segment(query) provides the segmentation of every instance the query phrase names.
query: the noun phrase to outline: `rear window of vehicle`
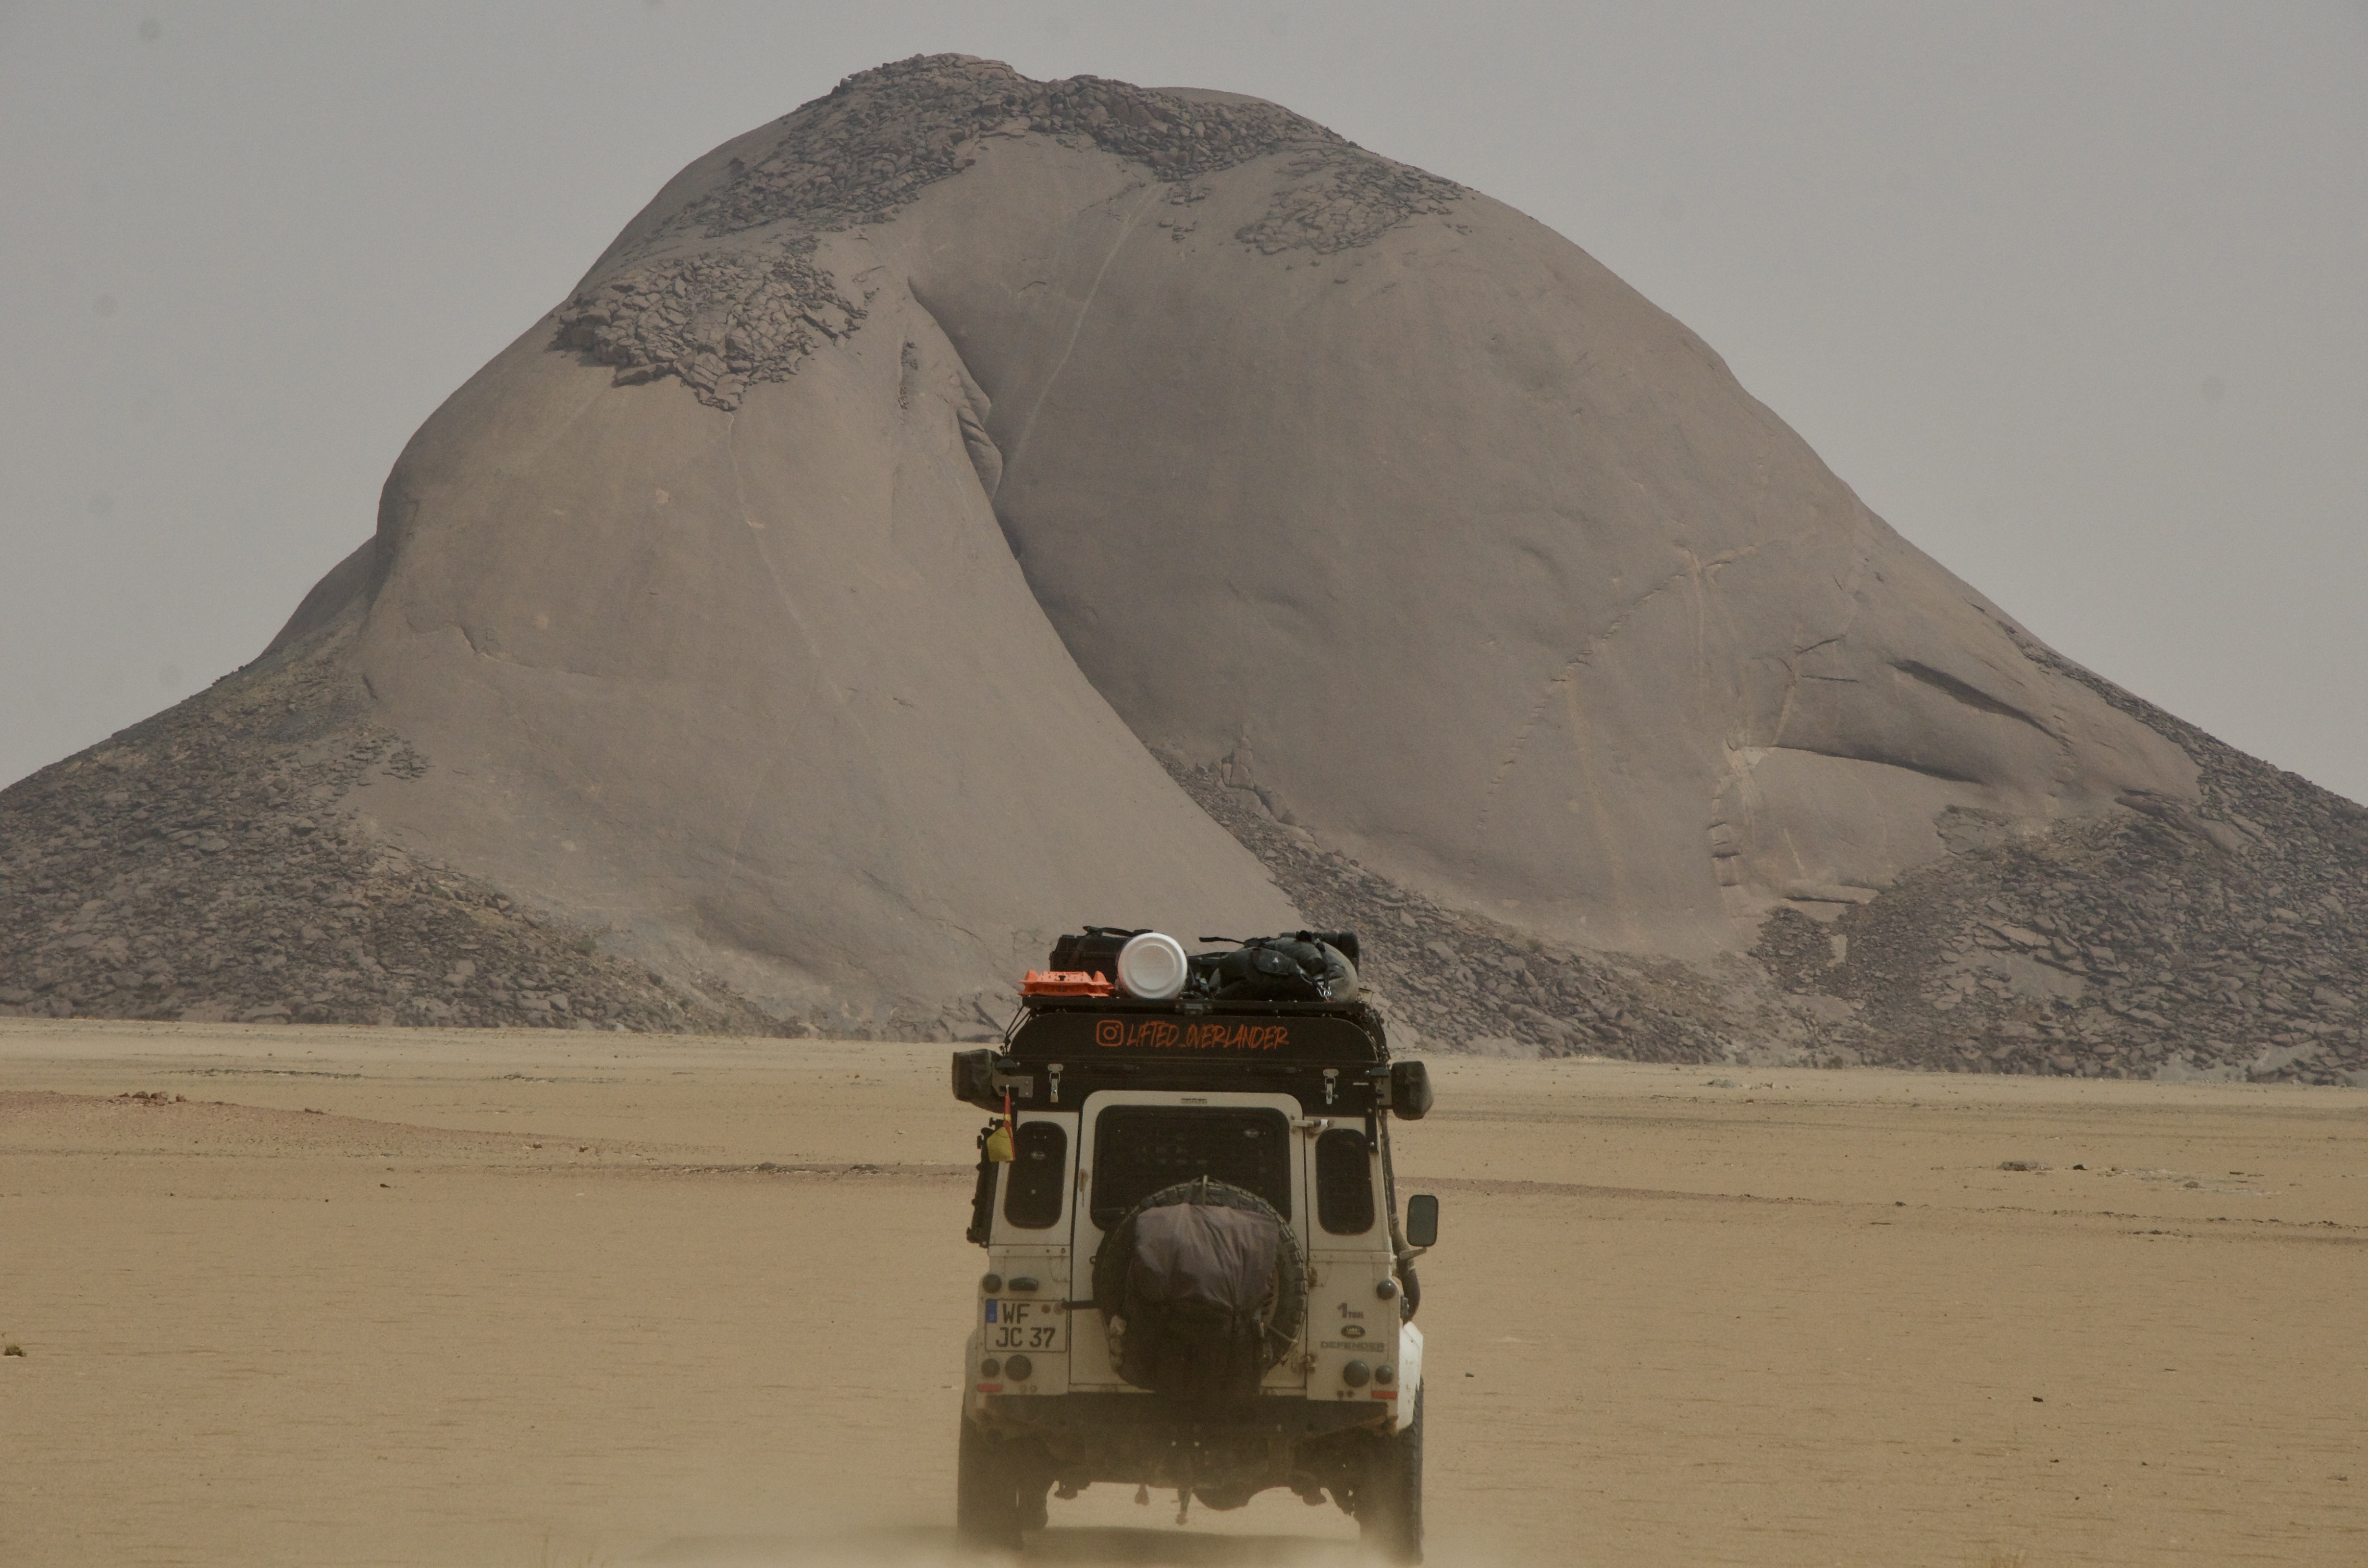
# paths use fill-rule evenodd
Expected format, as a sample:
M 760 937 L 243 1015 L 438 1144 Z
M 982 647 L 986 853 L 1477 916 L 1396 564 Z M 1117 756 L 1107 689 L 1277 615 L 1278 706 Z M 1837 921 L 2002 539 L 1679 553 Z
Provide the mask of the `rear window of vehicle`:
M 1326 1233 L 1342 1235 L 1362 1235 L 1372 1229 L 1375 1213 L 1370 1146 L 1360 1131 L 1337 1129 L 1325 1132 L 1315 1142 L 1316 1206 L 1319 1222 Z
M 1007 1182 L 1005 1214 L 1011 1225 L 1030 1229 L 1044 1229 L 1055 1225 L 1062 1215 L 1066 1180 L 1066 1135 L 1063 1125 L 1053 1121 L 1030 1121 L 1019 1126 L 1014 1145 L 1014 1158 Z
M 1106 1108 L 1096 1120 L 1091 1214 L 1098 1228 L 1108 1230 L 1139 1201 L 1162 1188 L 1205 1176 L 1242 1187 L 1269 1202 L 1287 1221 L 1292 1219 L 1290 1126 L 1280 1110 L 1266 1108 L 1145 1107 Z

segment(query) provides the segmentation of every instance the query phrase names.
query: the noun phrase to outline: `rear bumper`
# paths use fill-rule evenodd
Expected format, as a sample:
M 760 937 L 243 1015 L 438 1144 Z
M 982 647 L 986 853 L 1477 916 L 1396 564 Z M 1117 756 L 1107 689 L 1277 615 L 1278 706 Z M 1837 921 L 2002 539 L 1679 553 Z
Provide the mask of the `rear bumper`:
M 1188 1489 L 1211 1506 L 1233 1508 L 1267 1487 L 1289 1486 L 1312 1501 L 1327 1486 L 1338 1496 L 1356 1484 L 1371 1444 L 1390 1433 L 1396 1415 L 1395 1402 L 1320 1401 L 1281 1396 L 1220 1403 L 1185 1402 L 1158 1395 L 1095 1392 L 1061 1394 L 997 1396 L 973 1405 L 965 1415 L 998 1440 L 1023 1444 L 1037 1459 L 1043 1480 L 1071 1487 L 1106 1482 Z
M 1100 1435 L 1123 1434 L 1208 1441 L 1273 1439 L 1299 1442 L 1360 1427 L 1387 1428 L 1397 1418 L 1395 1402 L 1313 1400 L 1298 1397 L 1261 1397 L 1247 1401 L 1190 1402 L 1147 1393 L 1082 1392 L 1064 1394 L 996 1396 L 980 1402 L 975 1415 L 982 1425 L 1006 1434 L 1082 1439 Z

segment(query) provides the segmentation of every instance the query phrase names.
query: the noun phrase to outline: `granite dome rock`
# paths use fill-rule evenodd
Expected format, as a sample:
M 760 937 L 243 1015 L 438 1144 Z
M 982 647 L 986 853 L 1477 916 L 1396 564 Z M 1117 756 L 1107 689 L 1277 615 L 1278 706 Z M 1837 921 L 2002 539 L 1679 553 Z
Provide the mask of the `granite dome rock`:
M 1697 338 L 1562 237 L 1486 196 L 1372 153 L 1277 106 L 1218 92 L 1027 79 L 993 62 L 934 55 L 880 68 L 696 161 L 666 187 L 561 304 L 456 392 L 411 441 L 386 484 L 375 535 L 310 596 L 261 664 L 199 703 L 311 671 L 319 734 L 289 734 L 277 774 L 367 728 L 419 766 L 335 797 L 343 832 L 442 867 L 690 990 L 795 1028 L 940 1034 L 978 1028 L 1053 931 L 1087 920 L 1153 921 L 1187 935 L 1354 921 L 1372 931 L 1371 977 L 1407 1028 L 1479 1049 L 1892 1060 L 2054 1071 L 2348 1073 L 2359 1064 L 2361 815 L 2351 804 L 2242 757 L 2064 660 L 1872 514 Z M 2256 972 L 2184 994 L 2200 953 Z

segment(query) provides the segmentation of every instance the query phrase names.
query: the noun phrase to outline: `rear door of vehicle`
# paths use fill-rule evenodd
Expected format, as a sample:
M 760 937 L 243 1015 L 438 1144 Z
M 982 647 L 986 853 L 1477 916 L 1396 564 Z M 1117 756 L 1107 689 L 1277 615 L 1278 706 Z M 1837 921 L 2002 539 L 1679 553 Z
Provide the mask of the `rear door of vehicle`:
M 1302 1110 L 1293 1096 L 1272 1094 L 1191 1094 L 1158 1091 L 1113 1091 L 1092 1094 L 1083 1106 L 1073 1240 L 1072 1387 L 1126 1388 L 1111 1363 L 1100 1312 L 1091 1306 L 1093 1261 L 1108 1232 L 1142 1199 L 1165 1187 L 1205 1175 L 1250 1190 L 1275 1207 L 1306 1248 L 1310 1203 L 1299 1129 Z M 1295 1354 L 1269 1372 L 1263 1386 L 1270 1392 L 1304 1387 Z

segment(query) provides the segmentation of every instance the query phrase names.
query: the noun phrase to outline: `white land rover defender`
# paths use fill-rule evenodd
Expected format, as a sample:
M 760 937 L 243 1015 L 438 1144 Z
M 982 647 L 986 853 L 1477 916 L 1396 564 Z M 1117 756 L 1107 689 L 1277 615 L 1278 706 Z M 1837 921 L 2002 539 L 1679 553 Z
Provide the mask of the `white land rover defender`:
M 1425 1115 L 1432 1095 L 1422 1062 L 1390 1060 L 1383 1022 L 1358 988 L 1354 934 L 1299 932 L 1194 955 L 1159 933 L 1091 928 L 1055 946 L 1048 973 L 1030 972 L 1003 1049 L 957 1051 L 951 1067 L 956 1098 L 988 1110 L 969 1239 L 988 1250 L 965 1353 L 958 1499 L 960 1532 L 973 1543 L 1013 1548 L 1048 1521 L 1047 1492 L 1069 1498 L 1094 1482 L 1177 1489 L 1179 1521 L 1191 1503 L 1231 1509 L 1266 1488 L 1287 1487 L 1313 1506 L 1328 1494 L 1387 1561 L 1419 1563 L 1422 1548 L 1423 1341 L 1414 1259 L 1436 1240 L 1436 1199 L 1412 1196 L 1401 1227 L 1391 1174 L 1389 1121 Z

